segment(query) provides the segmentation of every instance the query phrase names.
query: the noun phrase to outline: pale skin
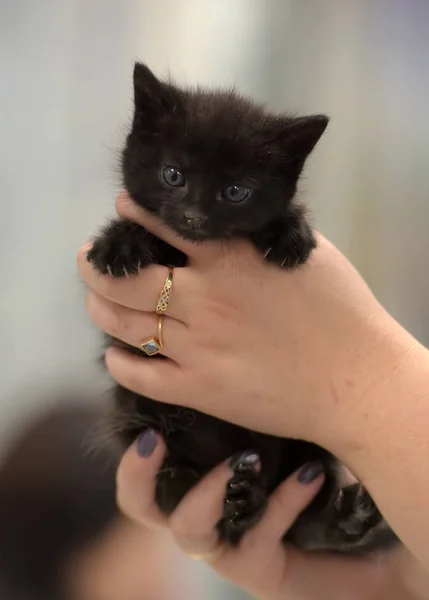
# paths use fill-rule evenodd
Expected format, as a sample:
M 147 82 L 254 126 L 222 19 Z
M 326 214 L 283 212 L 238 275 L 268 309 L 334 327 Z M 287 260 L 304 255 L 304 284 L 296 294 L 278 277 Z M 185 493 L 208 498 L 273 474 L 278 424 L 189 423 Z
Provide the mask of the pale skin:
M 325 447 L 341 459 L 367 487 L 394 530 L 424 566 L 429 569 L 429 518 L 429 482 L 424 475 L 428 470 L 429 442 L 426 425 L 429 421 L 429 353 L 386 312 L 348 261 L 324 237 L 319 237 L 319 245 L 306 265 L 290 273 L 267 264 L 249 244 L 240 242 L 193 244 L 180 239 L 153 218 L 134 206 L 124 193 L 117 200 L 117 210 L 120 215 L 140 223 L 156 235 L 184 251 L 189 256 L 189 266 L 175 270 L 172 299 L 164 321 L 164 353 L 170 361 L 143 360 L 111 348 L 105 360 L 112 376 L 125 387 L 158 400 L 192 407 L 250 428 L 274 434 L 311 440 Z M 134 277 L 115 280 L 95 273 L 85 259 L 88 245 L 79 254 L 79 269 L 88 286 L 87 307 L 91 317 L 100 328 L 130 344 L 138 345 L 156 333 L 157 320 L 153 310 L 167 274 L 166 267 L 154 266 Z
M 203 560 L 220 575 L 245 589 L 256 598 L 263 600 L 413 600 L 426 600 L 429 593 L 429 577 L 405 548 L 401 547 L 395 552 L 363 560 L 306 554 L 282 543 L 282 536 L 308 502 L 314 497 L 323 482 L 323 474 L 308 485 L 300 484 L 295 473 L 272 494 L 265 516 L 243 539 L 238 549 L 219 544 L 215 526 L 222 514 L 222 507 L 226 484 L 232 473 L 226 463 L 220 465 L 187 494 L 171 517 L 167 518 L 159 512 L 153 500 L 156 473 L 163 461 L 165 449 L 162 439 L 158 438 L 156 446 L 150 456 L 143 458 L 139 456 L 134 445 L 126 452 L 118 471 L 117 484 L 119 504 L 124 513 L 145 526 L 169 531 L 176 542 L 191 558 Z

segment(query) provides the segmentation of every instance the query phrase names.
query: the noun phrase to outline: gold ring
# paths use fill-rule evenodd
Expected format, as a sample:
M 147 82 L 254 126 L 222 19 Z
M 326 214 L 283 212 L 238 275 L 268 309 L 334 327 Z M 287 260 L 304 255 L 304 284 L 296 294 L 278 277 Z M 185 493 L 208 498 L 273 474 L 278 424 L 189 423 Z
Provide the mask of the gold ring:
M 163 314 L 159 314 L 158 317 L 158 325 L 157 323 L 158 329 L 158 339 L 160 347 L 161 350 L 163 347 L 163 334 L 162 336 L 163 330 L 163 319 L 164 315 Z
M 154 356 L 160 353 L 163 347 L 163 338 L 162 334 L 163 320 L 163 315 L 159 313 L 158 318 L 158 337 L 152 337 L 140 345 L 140 349 L 144 351 L 148 356 Z
M 211 551 L 200 554 L 187 553 L 188 557 L 194 560 L 205 561 L 209 563 L 217 558 L 222 550 L 222 545 L 219 539 Z
M 156 310 L 156 314 L 161 314 L 165 313 L 168 307 L 171 300 L 171 293 L 173 281 L 173 270 L 169 270 L 168 274 L 163 287 L 157 301 Z

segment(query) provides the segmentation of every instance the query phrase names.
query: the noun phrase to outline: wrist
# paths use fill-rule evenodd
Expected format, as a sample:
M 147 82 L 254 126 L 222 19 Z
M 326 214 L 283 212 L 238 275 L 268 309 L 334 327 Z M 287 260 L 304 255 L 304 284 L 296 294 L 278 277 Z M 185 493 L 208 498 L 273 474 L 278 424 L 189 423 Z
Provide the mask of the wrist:
M 378 340 L 367 360 L 356 365 L 358 376 L 366 382 L 347 394 L 347 382 L 344 378 L 338 410 L 332 410 L 336 417 L 331 417 L 324 445 L 346 465 L 368 490 L 386 520 L 402 541 L 425 566 L 429 569 L 429 550 L 427 544 L 429 529 L 427 510 L 429 494 L 429 484 L 426 478 L 429 452 L 429 438 L 427 430 L 429 421 L 429 352 L 392 319 L 375 334 Z
M 352 336 L 354 343 L 344 350 L 339 358 L 331 380 L 330 406 L 324 408 L 324 437 L 322 445 L 352 468 L 355 458 L 378 442 L 381 434 L 389 433 L 388 426 L 403 413 L 405 403 L 408 407 L 411 396 L 428 397 L 429 389 L 425 383 L 429 376 L 429 352 L 422 346 L 389 315 L 384 313 L 368 320 L 360 329 L 360 335 Z

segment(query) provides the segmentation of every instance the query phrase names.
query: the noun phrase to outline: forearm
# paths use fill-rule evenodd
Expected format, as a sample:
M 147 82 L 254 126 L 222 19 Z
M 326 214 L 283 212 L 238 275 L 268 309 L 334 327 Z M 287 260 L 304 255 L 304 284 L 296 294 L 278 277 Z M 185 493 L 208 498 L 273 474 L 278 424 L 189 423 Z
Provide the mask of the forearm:
M 337 425 L 338 442 L 334 452 L 354 473 L 368 489 L 388 522 L 405 544 L 429 570 L 429 378 L 429 352 L 399 328 L 395 328 L 392 335 L 395 342 L 386 352 L 380 347 L 380 355 L 373 368 L 383 371 L 381 364 L 392 365 L 381 375 L 377 384 L 369 388 L 356 402 L 356 406 L 349 406 L 349 414 L 344 414 L 341 423 Z M 401 343 L 404 350 L 398 353 Z

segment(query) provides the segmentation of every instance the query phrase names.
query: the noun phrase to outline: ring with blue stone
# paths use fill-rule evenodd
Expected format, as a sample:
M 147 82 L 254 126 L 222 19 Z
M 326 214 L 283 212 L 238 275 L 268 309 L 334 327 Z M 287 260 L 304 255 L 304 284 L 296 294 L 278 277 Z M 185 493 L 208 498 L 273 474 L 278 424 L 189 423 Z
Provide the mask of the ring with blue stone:
M 154 356 L 160 353 L 163 347 L 162 327 L 163 325 L 163 313 L 158 316 L 158 337 L 153 337 L 149 339 L 140 345 L 140 349 L 148 356 Z

